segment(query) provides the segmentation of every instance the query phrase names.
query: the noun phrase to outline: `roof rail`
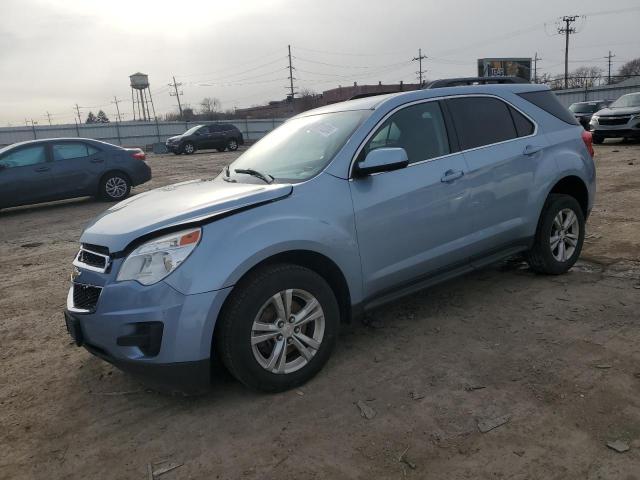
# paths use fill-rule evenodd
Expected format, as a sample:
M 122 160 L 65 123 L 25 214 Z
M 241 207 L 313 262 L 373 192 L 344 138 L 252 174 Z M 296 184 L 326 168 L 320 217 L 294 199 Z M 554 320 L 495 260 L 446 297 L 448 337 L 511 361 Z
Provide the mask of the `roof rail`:
M 351 100 L 375 96 L 384 95 L 395 93 L 402 93 L 398 91 L 382 91 L 380 92 L 361 93 L 354 95 L 347 100 Z
M 525 79 L 515 76 L 494 76 L 492 77 L 468 77 L 445 79 L 435 80 L 425 85 L 422 89 L 429 89 L 446 87 L 457 86 L 482 85 L 487 84 L 504 84 L 529 83 Z

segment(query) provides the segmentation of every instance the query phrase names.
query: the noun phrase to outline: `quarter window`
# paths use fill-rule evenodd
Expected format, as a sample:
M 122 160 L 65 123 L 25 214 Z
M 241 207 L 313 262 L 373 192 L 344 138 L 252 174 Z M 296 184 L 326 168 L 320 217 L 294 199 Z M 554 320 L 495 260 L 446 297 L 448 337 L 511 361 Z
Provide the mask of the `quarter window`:
M 533 123 L 530 121 L 522 114 L 513 107 L 509 106 L 509 110 L 513 119 L 514 125 L 515 125 L 518 137 L 527 136 L 533 134 L 535 129 Z
M 457 132 L 460 138 L 461 148 L 464 150 L 492 144 L 516 138 L 518 134 L 508 106 L 503 102 L 497 99 L 488 97 L 461 97 L 447 100 L 447 104 L 453 118 Z
M 98 150 L 83 143 L 72 143 L 52 144 L 53 158 L 55 161 L 64 160 L 87 157 L 98 152 Z
M 384 122 L 369 141 L 363 150 L 360 159 L 364 158 L 368 152 L 379 148 L 390 147 L 396 147 L 403 148 L 407 153 L 410 163 L 418 162 L 445 155 L 451 152 L 444 120 L 439 102 L 431 101 L 407 107 L 395 113 Z
M 21 148 L 6 154 L 0 159 L 0 164 L 6 168 L 26 166 L 42 163 L 46 161 L 45 149 L 43 145 Z

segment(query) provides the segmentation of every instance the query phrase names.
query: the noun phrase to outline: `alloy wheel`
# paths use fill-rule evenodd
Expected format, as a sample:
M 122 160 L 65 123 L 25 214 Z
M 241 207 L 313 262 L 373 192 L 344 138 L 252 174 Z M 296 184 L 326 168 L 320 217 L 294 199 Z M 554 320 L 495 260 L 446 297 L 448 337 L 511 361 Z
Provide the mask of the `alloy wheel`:
M 268 299 L 259 310 L 254 320 L 251 331 L 251 344 L 254 357 L 261 367 L 272 373 L 279 374 L 286 374 L 294 372 L 304 367 L 310 361 L 320 348 L 324 336 L 325 324 L 324 312 L 320 303 L 314 296 L 305 290 L 297 289 L 289 289 L 278 292 Z
M 115 176 L 108 179 L 105 184 L 105 191 L 109 197 L 116 199 L 122 197 L 126 194 L 127 190 L 127 182 L 123 178 Z
M 190 154 L 194 152 L 194 146 L 191 144 L 189 143 L 185 145 L 184 148 L 185 153 Z
M 578 242 L 580 231 L 580 225 L 577 217 L 574 211 L 568 208 L 559 211 L 554 218 L 551 230 L 550 241 L 550 247 L 553 257 L 560 262 L 565 262 L 569 260 L 575 252 Z

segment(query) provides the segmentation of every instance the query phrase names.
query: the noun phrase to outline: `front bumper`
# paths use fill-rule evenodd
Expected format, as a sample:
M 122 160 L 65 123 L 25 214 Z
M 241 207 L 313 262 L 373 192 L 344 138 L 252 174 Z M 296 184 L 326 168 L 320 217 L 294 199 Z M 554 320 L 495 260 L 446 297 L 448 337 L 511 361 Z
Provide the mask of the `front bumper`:
M 90 312 L 79 312 L 74 306 L 73 294 L 70 290 L 64 315 L 67 328 L 77 345 L 85 347 L 88 351 L 121 369 L 139 377 L 145 382 L 166 390 L 177 390 L 194 394 L 208 388 L 210 380 L 210 363 L 213 332 L 218 314 L 231 288 L 191 295 L 184 295 L 162 281 L 150 286 L 143 286 L 133 281 L 103 285 L 94 310 Z
M 589 126 L 592 134 L 604 138 L 636 137 L 635 138 L 640 137 L 640 118 L 631 118 L 624 123 L 619 123 L 614 125 L 606 124 L 600 124 L 600 119 L 592 119 Z

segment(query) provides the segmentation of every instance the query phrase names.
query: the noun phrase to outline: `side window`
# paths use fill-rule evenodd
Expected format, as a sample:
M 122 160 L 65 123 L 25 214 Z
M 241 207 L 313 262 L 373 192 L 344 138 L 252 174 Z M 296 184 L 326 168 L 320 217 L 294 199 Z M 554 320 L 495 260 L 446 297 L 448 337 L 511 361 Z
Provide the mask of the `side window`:
M 53 158 L 55 161 L 79 158 L 87 157 L 96 153 L 97 153 L 97 149 L 80 142 L 70 142 L 68 143 L 61 143 L 52 145 Z
M 533 123 L 530 121 L 523 115 L 513 107 L 509 106 L 509 110 L 511 114 L 517 133 L 518 137 L 527 136 L 533 134 L 535 129 Z
M 210 133 L 218 133 L 222 131 L 222 130 L 221 126 L 216 124 L 217 125 L 209 125 L 208 128 Z
M 33 165 L 46 162 L 45 146 L 41 145 L 36 146 L 21 148 L 6 154 L 0 158 L 0 164 L 6 168 L 26 166 Z
M 456 130 L 460 138 L 461 148 L 465 150 L 517 138 L 516 128 L 509 111 L 507 104 L 495 98 L 485 97 L 463 97 L 446 100 L 455 124 Z
M 405 108 L 395 113 L 384 122 L 365 146 L 359 159 L 363 159 L 369 151 L 385 147 L 397 147 L 404 148 L 407 153 L 410 163 L 413 163 L 441 156 L 450 153 L 450 146 L 443 116 L 439 102 L 435 101 L 430 101 Z

